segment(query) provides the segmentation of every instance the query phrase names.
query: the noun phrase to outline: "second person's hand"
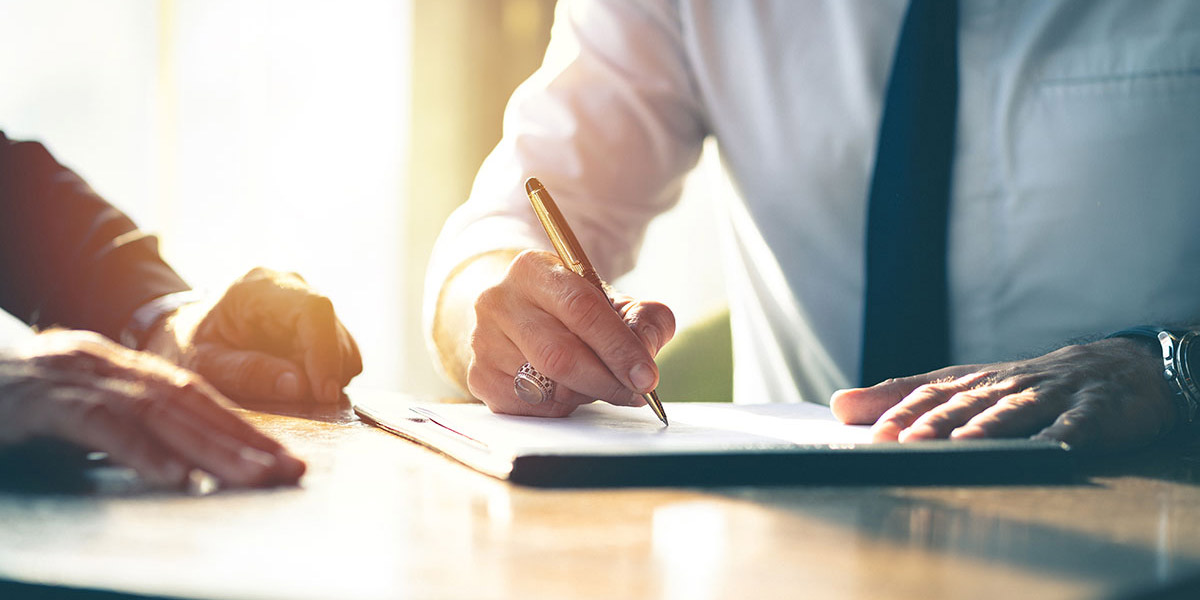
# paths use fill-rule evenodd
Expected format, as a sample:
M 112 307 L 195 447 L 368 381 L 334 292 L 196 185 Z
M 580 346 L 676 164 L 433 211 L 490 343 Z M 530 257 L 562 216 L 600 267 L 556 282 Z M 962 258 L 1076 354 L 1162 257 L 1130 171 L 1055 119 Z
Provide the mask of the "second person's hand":
M 306 465 L 273 440 L 239 417 L 233 410 L 232 403 L 200 377 L 151 354 L 130 350 L 92 332 L 56 330 L 37 335 L 18 355 L 0 357 L 0 448 L 44 437 L 65 441 L 87 450 L 107 452 L 115 462 L 134 468 L 151 485 L 179 488 L 187 483 L 190 473 L 196 469 L 212 474 L 225 486 L 256 487 L 297 483 Z
M 169 319 L 158 339 L 151 341 L 149 349 L 201 374 L 224 394 L 238 402 L 275 401 L 314 401 L 320 403 L 335 403 L 342 399 L 342 388 L 363 369 L 357 344 L 337 316 L 329 299 L 315 291 L 297 274 L 261 268 L 254 269 L 232 284 L 215 305 L 197 304 L 185 306 Z

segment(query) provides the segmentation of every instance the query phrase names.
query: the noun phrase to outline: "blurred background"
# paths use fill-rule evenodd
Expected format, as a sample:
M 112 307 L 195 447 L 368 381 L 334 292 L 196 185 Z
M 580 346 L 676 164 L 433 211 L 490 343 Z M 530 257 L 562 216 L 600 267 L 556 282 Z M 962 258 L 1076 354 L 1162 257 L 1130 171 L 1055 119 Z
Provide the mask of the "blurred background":
M 147 230 L 159 234 L 165 256 L 193 286 L 216 293 L 255 265 L 296 271 L 329 297 L 361 347 L 366 369 L 355 385 L 430 394 L 454 392 L 438 377 L 426 349 L 420 318 L 421 285 L 428 253 L 445 217 L 467 197 L 476 169 L 500 137 L 502 111 L 511 91 L 541 63 L 549 39 L 554 0 L 0 0 L 0 127 L 10 138 L 37 140 Z M 623 291 L 670 304 L 683 328 L 707 320 L 725 306 L 717 243 L 722 202 L 730 193 L 711 146 L 692 176 L 680 206 L 653 224 L 637 270 L 613 283 Z

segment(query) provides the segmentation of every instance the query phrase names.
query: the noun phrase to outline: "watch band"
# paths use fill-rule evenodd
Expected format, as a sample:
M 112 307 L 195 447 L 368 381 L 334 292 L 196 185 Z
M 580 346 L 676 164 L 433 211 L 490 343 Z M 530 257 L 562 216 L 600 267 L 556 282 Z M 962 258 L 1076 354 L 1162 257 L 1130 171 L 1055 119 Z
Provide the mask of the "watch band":
M 1174 357 L 1175 373 L 1172 380 L 1179 389 L 1178 393 L 1184 395 L 1188 404 L 1185 424 L 1192 425 L 1196 423 L 1200 406 L 1200 389 L 1197 385 L 1197 368 L 1200 357 L 1200 334 L 1195 331 L 1188 331 L 1181 336 L 1176 344 Z
M 1192 428 L 1197 422 L 1197 413 L 1200 406 L 1200 389 L 1197 385 L 1196 375 L 1200 375 L 1200 368 L 1194 365 L 1200 358 L 1200 334 L 1195 331 L 1176 331 L 1159 327 L 1141 326 L 1116 332 L 1106 337 L 1137 337 L 1154 339 L 1159 343 L 1163 365 L 1161 374 L 1172 392 L 1172 398 L 1177 414 L 1176 429 Z

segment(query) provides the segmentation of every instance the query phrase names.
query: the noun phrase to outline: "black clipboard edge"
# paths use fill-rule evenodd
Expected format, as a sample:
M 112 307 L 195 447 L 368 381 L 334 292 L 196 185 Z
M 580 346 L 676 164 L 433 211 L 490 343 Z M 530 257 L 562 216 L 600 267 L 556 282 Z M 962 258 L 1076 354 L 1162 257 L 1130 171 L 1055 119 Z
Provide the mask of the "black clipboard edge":
M 1074 457 L 1065 444 L 1024 439 L 1011 439 L 865 444 L 841 444 L 806 446 L 767 451 L 744 451 L 735 453 L 607 454 L 572 453 L 568 454 L 525 453 L 513 456 L 494 453 L 485 445 L 432 424 L 414 411 L 412 418 L 385 420 L 363 405 L 355 404 L 353 409 L 363 420 L 487 475 L 525 486 L 552 488 L 773 485 L 972 485 L 1069 483 L 1077 478 Z
M 806 485 L 972 485 L 1069 483 L 1077 478 L 1073 456 L 1062 443 L 1015 440 L 942 441 L 797 447 L 793 449 L 727 454 L 714 453 L 622 456 L 524 454 L 514 458 L 509 480 L 519 484 L 541 487 L 644 487 L 669 486 Z

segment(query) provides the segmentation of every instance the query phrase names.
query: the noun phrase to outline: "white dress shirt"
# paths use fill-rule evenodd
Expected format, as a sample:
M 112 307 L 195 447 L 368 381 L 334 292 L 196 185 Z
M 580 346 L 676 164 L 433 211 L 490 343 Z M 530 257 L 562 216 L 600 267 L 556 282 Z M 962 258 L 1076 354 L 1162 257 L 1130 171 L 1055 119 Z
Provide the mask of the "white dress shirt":
M 559 3 L 546 63 L 514 93 L 506 112 L 503 139 L 482 166 L 470 198 L 447 222 L 431 262 L 426 293 L 427 332 L 438 290 L 452 268 L 473 255 L 496 248 L 550 247 L 522 191 L 524 178 L 536 175 L 550 189 L 601 274 L 613 279 L 633 267 L 648 221 L 677 202 L 683 176 L 696 163 L 704 138 L 714 136 L 739 197 L 725 204 L 723 251 L 733 333 L 735 401 L 827 402 L 832 390 L 857 384 L 862 332 L 865 212 L 882 102 L 905 4 L 902 0 L 754 1 L 564 0 Z M 1200 1 L 1031 1 L 961 0 L 960 7 L 960 92 L 949 243 L 952 355 L 957 365 L 1034 356 L 1080 338 L 1149 323 L 1200 323 Z

